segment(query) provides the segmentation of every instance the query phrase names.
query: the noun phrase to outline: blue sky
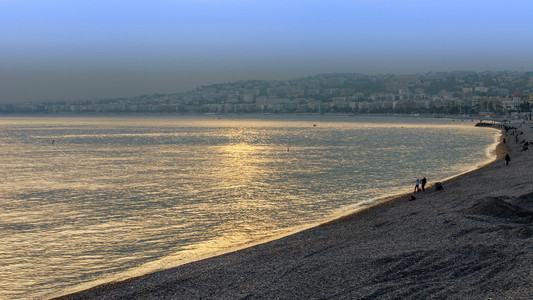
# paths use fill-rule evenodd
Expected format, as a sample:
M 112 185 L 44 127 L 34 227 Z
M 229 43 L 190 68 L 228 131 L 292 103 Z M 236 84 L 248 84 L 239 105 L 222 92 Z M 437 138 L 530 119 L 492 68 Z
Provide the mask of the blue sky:
M 461 70 L 506 70 L 533 71 L 533 1 L 525 0 L 489 1 L 466 0 L 404 1 L 380 0 L 282 0 L 185 0 L 181 1 L 95 0 L 0 0 L 0 102 L 16 102 L 42 100 L 87 99 L 185 91 L 204 84 L 251 79 L 286 79 L 331 72 L 386 73 L 409 74 L 419 72 Z

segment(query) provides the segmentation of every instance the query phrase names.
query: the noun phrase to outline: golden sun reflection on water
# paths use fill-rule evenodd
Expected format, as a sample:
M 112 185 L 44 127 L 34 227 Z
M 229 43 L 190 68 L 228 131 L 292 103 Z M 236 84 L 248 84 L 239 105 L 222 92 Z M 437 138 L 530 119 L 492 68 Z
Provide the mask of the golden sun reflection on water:
M 221 167 L 218 171 L 221 185 L 227 187 L 235 187 L 240 186 L 245 187 L 254 181 L 260 171 L 259 168 L 259 159 L 260 151 L 262 150 L 260 146 L 243 143 L 239 143 L 237 144 L 232 144 L 218 147 L 220 155 L 221 161 L 220 160 Z
M 216 182 L 213 188 L 218 189 L 218 194 L 228 194 L 223 203 L 224 207 L 223 210 L 229 213 L 225 217 L 234 219 L 245 232 L 253 232 L 262 227 L 253 222 L 249 222 L 249 220 L 264 218 L 264 216 L 255 216 L 261 213 L 261 207 L 265 206 L 271 206 L 271 203 L 267 203 L 265 197 L 269 189 L 268 182 L 265 177 L 273 171 L 269 166 L 269 154 L 270 150 L 260 145 L 254 145 L 243 142 L 224 145 L 217 148 L 218 154 L 218 160 L 215 164 L 216 166 L 213 170 L 213 177 Z M 225 232 L 225 228 L 220 231 Z

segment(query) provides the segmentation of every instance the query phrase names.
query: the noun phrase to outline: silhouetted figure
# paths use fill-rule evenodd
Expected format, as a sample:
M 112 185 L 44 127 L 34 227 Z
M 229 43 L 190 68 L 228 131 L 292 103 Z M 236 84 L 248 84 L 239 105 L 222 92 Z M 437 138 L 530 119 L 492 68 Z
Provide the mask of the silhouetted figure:
M 427 182 L 427 179 L 424 177 L 421 181 L 421 185 L 422 191 L 425 191 L 425 186 Z
M 510 158 L 509 154 L 506 154 L 505 158 L 506 164 L 507 166 L 509 164 Z

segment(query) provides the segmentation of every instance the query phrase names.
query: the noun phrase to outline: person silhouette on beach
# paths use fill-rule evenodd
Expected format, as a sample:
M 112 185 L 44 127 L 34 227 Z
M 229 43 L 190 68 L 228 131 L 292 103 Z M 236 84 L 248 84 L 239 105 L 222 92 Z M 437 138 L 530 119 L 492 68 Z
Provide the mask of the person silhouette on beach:
M 418 192 L 420 183 L 420 180 L 418 179 L 417 178 L 415 182 L 414 180 L 415 186 L 415 193 Z
M 509 164 L 510 158 L 509 154 L 506 154 L 505 158 L 506 164 L 507 166 Z
M 421 180 L 421 185 L 422 191 L 425 191 L 425 186 L 427 182 L 427 181 L 426 177 L 422 177 L 424 178 Z

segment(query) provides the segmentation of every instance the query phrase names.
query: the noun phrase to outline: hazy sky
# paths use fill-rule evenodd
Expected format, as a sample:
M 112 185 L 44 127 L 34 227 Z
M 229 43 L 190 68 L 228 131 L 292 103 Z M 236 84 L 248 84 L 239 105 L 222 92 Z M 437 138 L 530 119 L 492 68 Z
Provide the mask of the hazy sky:
M 17 102 L 39 100 L 85 99 L 187 91 L 199 85 L 249 79 L 287 79 L 329 72 L 389 73 L 407 74 L 419 72 L 461 70 L 515 70 L 522 71 L 533 70 L 533 1 L 529 0 L 309 0 L 98 0 L 0 0 L 0 102 Z

